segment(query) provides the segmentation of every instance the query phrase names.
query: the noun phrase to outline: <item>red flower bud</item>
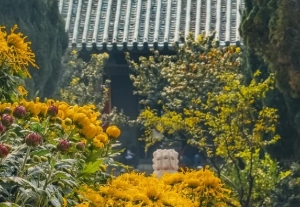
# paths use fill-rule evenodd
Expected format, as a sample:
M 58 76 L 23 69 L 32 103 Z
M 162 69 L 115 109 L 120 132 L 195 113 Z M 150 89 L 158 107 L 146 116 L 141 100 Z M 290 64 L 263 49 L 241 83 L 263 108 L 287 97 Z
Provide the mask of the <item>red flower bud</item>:
M 63 153 L 67 152 L 71 146 L 71 145 L 68 140 L 59 140 L 59 143 L 57 145 L 57 150 Z
M 0 145 L 0 158 L 4 158 L 5 157 L 9 154 L 9 150 L 8 149 L 5 145 L 1 144 Z
M 41 143 L 42 139 L 41 141 L 41 136 L 39 134 L 35 133 L 32 133 L 28 134 L 25 138 L 25 142 L 28 146 L 35 147 L 37 146 Z
M 13 122 L 13 117 L 7 114 L 3 114 L 1 118 L 2 124 L 7 127 L 9 127 Z
M 53 116 L 53 117 L 57 115 L 58 112 L 58 108 L 55 106 L 53 105 L 49 107 L 47 113 L 49 114 L 47 115 Z
M 25 116 L 26 112 L 26 108 L 23 106 L 20 105 L 18 106 L 14 109 L 13 114 L 16 118 L 23 118 Z
M 76 149 L 80 151 L 83 151 L 85 147 L 85 144 L 82 142 L 78 142 L 76 145 Z
M 1 122 L 0 124 L 0 134 L 2 134 L 6 132 L 6 127 L 4 125 L 3 126 Z

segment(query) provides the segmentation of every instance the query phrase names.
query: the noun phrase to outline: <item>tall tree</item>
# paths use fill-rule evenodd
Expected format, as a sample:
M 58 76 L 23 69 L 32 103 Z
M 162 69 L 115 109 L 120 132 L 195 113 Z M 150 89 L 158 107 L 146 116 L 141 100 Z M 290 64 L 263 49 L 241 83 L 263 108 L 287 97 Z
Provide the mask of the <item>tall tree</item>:
M 146 106 L 141 113 L 138 120 L 145 129 L 145 139 L 149 146 L 158 141 L 188 140 L 190 144 L 196 145 L 205 152 L 210 163 L 216 170 L 218 174 L 231 188 L 243 207 L 269 205 L 268 199 L 262 199 L 270 196 L 270 192 L 274 187 L 276 180 L 277 165 L 264 150 L 268 146 L 276 142 L 279 138 L 275 130 L 278 117 L 276 109 L 265 105 L 265 95 L 273 88 L 274 80 L 273 75 L 263 79 L 259 71 L 255 73 L 250 83 L 246 84 L 240 67 L 242 63 L 240 47 L 231 46 L 220 49 L 214 44 L 213 36 L 207 37 L 199 36 L 196 41 L 192 34 L 182 46 L 177 48 L 175 55 L 169 56 L 159 55 L 159 51 L 154 51 L 154 55 L 147 58 L 141 57 L 139 64 L 129 60 L 130 65 L 134 73 L 131 77 L 136 88 L 136 93 L 145 98 L 140 102 Z M 260 183 L 266 184 L 261 188 Z
M 288 0 L 259 0 L 255 1 L 249 0 L 245 1 L 246 8 L 243 12 L 243 19 L 240 28 L 240 32 L 243 38 L 244 43 L 247 49 L 247 55 L 248 69 L 254 71 L 259 69 L 266 74 L 270 72 L 274 73 L 278 91 L 269 97 L 270 102 L 278 108 L 281 116 L 279 126 L 283 140 L 279 141 L 280 149 L 277 145 L 276 151 L 280 150 L 281 154 L 287 154 L 291 158 L 300 158 L 300 141 L 299 137 L 300 133 L 300 75 L 300 63 L 299 59 L 300 53 L 300 15 L 299 17 L 300 4 L 299 0 L 292 1 Z M 268 69 L 266 71 L 266 65 Z

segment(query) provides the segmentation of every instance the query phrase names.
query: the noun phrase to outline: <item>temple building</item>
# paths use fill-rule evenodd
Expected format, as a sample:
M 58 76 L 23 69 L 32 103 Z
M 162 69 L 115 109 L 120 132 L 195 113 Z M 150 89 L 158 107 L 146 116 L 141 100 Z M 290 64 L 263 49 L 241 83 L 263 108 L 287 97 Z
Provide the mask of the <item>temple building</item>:
M 174 44 L 181 44 L 180 40 L 182 35 L 186 36 L 189 32 L 193 32 L 196 36 L 203 33 L 208 34 L 215 30 L 216 34 L 216 40 L 220 46 L 232 44 L 242 44 L 238 29 L 241 19 L 240 11 L 244 9 L 244 0 L 58 0 L 60 13 L 65 20 L 65 29 L 68 33 L 69 37 L 69 47 L 79 50 L 82 54 L 99 53 L 105 52 L 109 53 L 110 58 L 105 67 L 105 71 L 111 80 L 111 105 L 123 109 L 126 114 L 132 118 L 136 118 L 139 112 L 138 98 L 133 95 L 133 87 L 129 77 L 129 69 L 125 59 L 124 52 L 130 52 L 131 56 L 136 59 L 140 56 L 149 56 L 151 48 L 159 50 L 161 54 L 172 54 Z M 137 140 L 139 131 L 132 128 L 122 129 L 122 140 Z

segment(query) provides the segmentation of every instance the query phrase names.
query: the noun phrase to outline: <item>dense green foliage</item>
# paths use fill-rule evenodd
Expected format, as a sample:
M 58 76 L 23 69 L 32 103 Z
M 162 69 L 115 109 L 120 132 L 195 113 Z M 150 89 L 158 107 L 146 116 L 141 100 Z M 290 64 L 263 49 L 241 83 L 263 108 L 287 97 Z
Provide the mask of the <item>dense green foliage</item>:
M 300 204 L 300 165 L 296 163 L 293 163 L 290 170 L 281 173 L 281 178 L 280 182 L 277 183 L 274 195 L 274 201 L 275 199 L 277 205 L 275 206 L 292 207 L 298 207 Z
M 35 62 L 35 55 L 32 51 L 30 45 L 22 33 L 17 31 L 18 28 L 16 24 L 9 33 L 5 27 L 0 26 L 0 69 L 1 89 L 7 90 L 2 92 L 0 98 L 0 207 L 35 206 L 39 207 L 52 206 L 58 207 L 65 206 L 73 206 L 79 201 L 75 194 L 77 189 L 83 184 L 90 186 L 103 183 L 107 178 L 105 171 L 107 165 L 114 164 L 113 157 L 119 153 L 111 148 L 118 145 L 117 140 L 121 132 L 116 126 L 106 126 L 105 133 L 102 127 L 102 121 L 95 105 L 91 103 L 84 105 L 70 105 L 63 101 L 59 102 L 52 99 L 41 102 L 39 96 L 33 101 L 26 101 L 27 92 L 19 79 L 23 80 L 31 76 L 28 70 L 29 65 L 38 68 Z
M 241 35 L 243 36 L 245 45 L 254 51 L 268 64 L 271 71 L 275 72 L 277 81 L 277 86 L 284 92 L 290 93 L 293 97 L 298 97 L 300 86 L 298 82 L 299 76 L 298 68 L 300 63 L 298 58 L 300 54 L 299 45 L 300 47 L 300 38 L 299 34 L 300 28 L 299 22 L 300 18 L 298 14 L 299 6 L 299 1 L 279 0 L 270 0 L 252 1 L 248 0 L 246 3 L 246 8 L 244 20 L 241 25 Z
M 299 146 L 299 136 L 300 132 L 299 123 L 300 112 L 299 85 L 299 70 L 300 64 L 299 60 L 300 50 L 299 31 L 300 33 L 299 14 L 299 9 L 300 1 L 280 0 L 259 0 L 257 1 L 245 0 L 246 9 L 243 13 L 242 22 L 240 26 L 240 31 L 246 48 L 245 59 L 245 67 L 247 75 L 251 77 L 251 73 L 259 69 L 266 77 L 270 71 L 275 73 L 276 85 L 278 90 L 268 96 L 268 103 L 279 109 L 280 118 L 279 133 L 283 139 L 278 142 L 278 146 L 274 148 L 275 154 L 279 159 L 283 157 L 296 160 L 300 157 Z

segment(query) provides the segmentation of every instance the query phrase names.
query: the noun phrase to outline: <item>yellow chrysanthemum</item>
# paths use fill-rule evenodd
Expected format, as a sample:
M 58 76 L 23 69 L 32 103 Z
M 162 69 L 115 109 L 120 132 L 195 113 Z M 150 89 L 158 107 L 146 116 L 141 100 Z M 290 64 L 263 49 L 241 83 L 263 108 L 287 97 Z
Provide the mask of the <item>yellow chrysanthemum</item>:
M 18 86 L 18 90 L 21 95 L 23 96 L 27 96 L 28 92 L 23 86 Z
M 2 61 L 6 59 L 6 60 L 10 58 L 8 54 L 9 47 L 8 46 L 6 39 L 7 33 L 4 31 L 2 30 L 6 27 L 0 26 L 0 61 Z
M 87 116 L 83 113 L 75 113 L 73 117 L 74 123 L 78 125 L 80 126 L 78 127 L 82 127 L 89 124 L 90 122 Z
M 40 103 L 37 104 L 32 101 L 28 103 L 27 103 L 25 107 L 27 110 L 28 111 L 34 116 L 40 115 L 39 114 L 41 111 L 42 104 Z
M 30 121 L 35 122 L 40 122 L 40 119 L 37 117 L 32 117 L 31 116 Z
M 94 124 L 90 123 L 86 125 L 83 125 L 83 129 L 81 130 L 83 134 L 87 139 L 91 139 L 95 137 L 98 131 L 98 129 Z
M 164 173 L 162 177 L 161 178 L 164 182 L 165 184 L 169 185 L 173 185 L 179 183 L 183 181 L 184 175 L 180 173 L 174 173 L 172 174 L 168 173 Z
M 62 207 L 67 207 L 67 205 L 68 203 L 66 198 L 63 198 L 63 202 Z
M 188 178 L 190 179 L 186 179 L 185 182 L 187 185 L 189 187 L 193 189 L 200 187 L 202 184 L 201 180 L 200 180 L 196 178 Z
M 109 126 L 106 130 L 106 132 L 110 137 L 117 138 L 119 137 L 121 132 L 119 128 L 115 126 Z
M 80 204 L 78 204 L 74 207 L 90 207 L 90 203 L 88 202 L 84 202 Z
M 95 138 L 93 140 L 93 145 L 98 148 L 103 148 L 104 146 L 104 144 L 99 140 Z
M 35 55 L 31 50 L 30 46 L 31 42 L 25 42 L 26 37 L 25 35 L 24 37 L 22 33 L 15 33 L 15 29 L 16 31 L 18 29 L 17 25 L 13 25 L 15 26 L 11 29 L 11 33 L 7 36 L 7 44 L 9 48 L 8 54 L 9 52 L 10 59 L 7 64 L 12 64 L 12 65 L 14 69 L 17 74 L 20 70 L 24 70 L 24 71 L 27 75 L 27 76 L 31 77 L 27 69 L 28 65 L 30 64 L 35 67 L 38 68 L 38 67 L 35 63 Z
M 12 111 L 11 107 L 12 109 L 12 104 L 10 103 L 4 103 L 0 105 L 0 112 L 2 113 L 6 108 L 10 108 L 11 112 Z
M 102 143 L 107 144 L 108 142 L 108 137 L 106 133 L 102 132 L 103 133 L 98 134 L 95 138 L 101 141 Z
M 70 118 L 66 118 L 64 121 L 65 125 L 70 126 L 72 124 L 72 120 Z
M 195 207 L 200 206 L 199 202 L 201 199 L 201 206 L 205 206 L 213 204 L 213 206 L 226 206 L 226 199 L 229 200 L 229 191 L 223 188 L 221 182 L 216 186 L 212 185 L 206 186 L 202 182 L 207 178 L 215 177 L 213 173 L 206 168 L 204 170 L 196 171 L 188 171 L 184 173 L 174 173 L 176 174 L 180 174 L 180 176 L 174 176 L 174 181 L 176 177 L 182 178 L 183 182 L 177 182 L 171 186 L 171 185 L 165 183 L 164 178 L 160 179 L 154 176 L 147 177 L 143 174 L 131 173 L 125 173 L 110 181 L 107 185 L 99 187 L 96 191 L 85 186 L 83 192 L 79 192 L 80 195 L 91 201 L 94 206 L 100 207 L 104 207 L 103 203 L 106 203 L 106 206 L 155 206 L 159 207 L 168 206 L 179 207 L 186 206 Z M 100 198 L 104 200 L 102 204 L 95 204 Z

